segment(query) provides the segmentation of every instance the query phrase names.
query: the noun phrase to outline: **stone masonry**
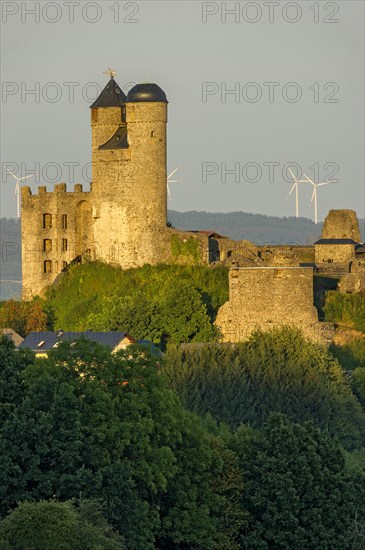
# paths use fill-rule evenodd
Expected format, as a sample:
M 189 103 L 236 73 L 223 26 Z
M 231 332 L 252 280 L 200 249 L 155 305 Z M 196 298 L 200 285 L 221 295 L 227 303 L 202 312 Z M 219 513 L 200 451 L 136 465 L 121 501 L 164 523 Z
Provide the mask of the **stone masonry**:
M 321 325 L 318 321 L 317 311 L 313 304 L 313 268 L 293 267 L 258 267 L 256 268 L 231 268 L 229 274 L 229 300 L 219 309 L 216 322 L 222 333 L 223 341 L 228 342 L 239 342 L 248 338 L 250 334 L 259 328 L 265 331 L 285 325 L 294 325 L 303 330 L 304 334 L 312 339 L 322 340 L 322 330 Z
M 123 268 L 139 267 L 145 264 L 170 263 L 209 263 L 209 238 L 205 235 L 175 230 L 167 227 L 167 197 L 166 142 L 167 100 L 163 91 L 155 84 L 144 84 L 135 86 L 126 97 L 112 77 L 103 91 L 91 107 L 92 153 L 92 180 L 89 192 L 83 192 L 81 185 L 76 184 L 73 192 L 68 192 L 64 183 L 56 185 L 53 192 L 48 192 L 44 186 L 38 187 L 38 195 L 32 195 L 29 187 L 22 187 L 22 252 L 23 298 L 28 299 L 43 292 L 70 263 L 82 257 L 117 265 Z
M 279 324 L 279 319 L 290 320 L 309 326 L 313 321 L 310 270 L 304 271 L 300 266 L 316 264 L 317 269 L 332 270 L 334 265 L 344 273 L 365 271 L 365 247 L 359 248 L 360 232 L 355 212 L 348 210 L 331 210 L 325 221 L 321 240 L 314 246 L 258 246 L 246 240 L 237 242 L 209 231 L 181 231 L 167 227 L 167 186 L 166 151 L 167 99 L 163 90 L 155 84 L 140 84 L 131 89 L 126 97 L 112 76 L 109 82 L 91 107 L 92 159 L 92 180 L 89 191 L 83 191 L 82 185 L 76 184 L 71 192 L 64 183 L 56 184 L 52 193 L 41 185 L 33 196 L 29 187 L 22 187 L 22 251 L 23 299 L 29 299 L 43 292 L 62 271 L 67 271 L 72 264 L 86 259 L 105 262 L 125 269 L 160 263 L 193 264 L 223 264 L 229 266 L 244 266 L 253 270 L 230 272 L 231 297 L 220 313 L 226 334 L 246 335 L 248 323 Z M 300 310 L 303 322 L 286 307 L 287 297 L 292 300 L 293 311 Z M 247 317 L 243 320 L 245 308 L 240 307 L 248 301 Z M 234 317 L 228 322 L 228 311 L 234 312 Z M 262 304 L 257 310 L 253 307 L 257 301 Z M 294 267 L 299 269 L 285 271 L 284 267 Z M 301 301 L 306 314 L 302 314 Z

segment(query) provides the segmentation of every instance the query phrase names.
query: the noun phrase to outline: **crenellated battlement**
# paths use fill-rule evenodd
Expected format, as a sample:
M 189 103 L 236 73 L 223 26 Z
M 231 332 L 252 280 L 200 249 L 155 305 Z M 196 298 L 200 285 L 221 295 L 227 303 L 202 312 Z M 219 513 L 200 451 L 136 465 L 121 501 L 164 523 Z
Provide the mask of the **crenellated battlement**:
M 21 189 L 21 194 L 22 198 L 26 199 L 27 197 L 48 196 L 55 194 L 59 195 L 63 194 L 72 195 L 76 193 L 89 193 L 89 191 L 83 191 L 83 185 L 79 183 L 75 184 L 73 191 L 67 191 L 67 187 L 66 183 L 60 183 L 54 185 L 53 191 L 48 191 L 46 186 L 42 185 L 38 187 L 38 193 L 33 195 L 31 188 L 28 186 L 23 186 Z

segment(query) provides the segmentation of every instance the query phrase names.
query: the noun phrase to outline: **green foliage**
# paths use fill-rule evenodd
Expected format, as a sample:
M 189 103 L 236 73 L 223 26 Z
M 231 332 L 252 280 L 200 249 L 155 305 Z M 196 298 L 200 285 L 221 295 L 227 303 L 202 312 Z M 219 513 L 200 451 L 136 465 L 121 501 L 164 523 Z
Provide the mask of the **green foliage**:
M 338 360 L 342 367 L 346 370 L 353 370 L 359 367 L 365 367 L 365 339 L 361 338 L 357 338 L 344 345 L 337 345 L 333 344 L 330 346 L 330 350 L 333 356 Z
M 173 347 L 169 348 L 163 366 L 163 370 L 187 407 L 199 414 L 211 413 L 217 420 L 226 422 L 234 428 L 241 423 L 247 423 L 254 427 L 259 427 L 264 423 L 271 411 L 285 413 L 294 421 L 301 422 L 312 420 L 319 427 L 340 438 L 343 445 L 348 448 L 360 447 L 365 441 L 365 414 L 352 392 L 343 370 L 327 349 L 305 340 L 297 329 L 285 328 L 269 332 L 258 332 L 246 342 L 235 346 L 210 344 L 202 347 L 191 346 L 182 351 Z
M 352 381 L 352 385 L 353 391 L 362 405 L 365 411 L 365 367 L 356 368 L 353 372 Z
M 34 358 L 32 353 L 24 350 L 15 351 L 14 345 L 8 338 L 1 336 L 0 339 L 0 425 L 8 416 L 11 412 L 22 400 L 23 395 L 22 378 L 24 370 L 29 366 L 33 364 Z
M 106 502 L 107 517 L 124 536 L 130 550 L 153 550 L 156 539 L 170 547 L 185 548 L 189 543 L 198 549 L 219 548 L 214 541 L 225 540 L 232 549 L 241 521 L 238 495 L 240 484 L 240 475 L 228 450 L 216 437 L 207 433 L 199 419 L 184 409 L 159 372 L 159 363 L 144 348 L 131 347 L 112 356 L 108 350 L 80 339 L 72 349 L 66 342 L 53 351 L 48 359 L 36 360 L 34 364 L 11 369 L 14 373 L 13 387 L 19 386 L 19 398 L 14 391 L 12 408 L 0 426 L 0 503 L 2 516 L 18 502 L 56 498 L 60 500 L 97 498 Z M 14 366 L 24 359 L 8 346 L 5 350 Z M 238 476 L 238 480 L 226 478 L 226 471 Z
M 198 341 L 205 342 L 219 338 L 217 331 L 212 324 L 218 309 L 228 298 L 228 283 L 227 270 L 223 268 L 211 269 L 201 266 L 145 266 L 141 268 L 124 271 L 118 268 L 99 263 L 91 263 L 75 267 L 65 276 L 56 289 L 51 289 L 48 296 L 47 308 L 55 313 L 54 326 L 66 330 L 122 330 L 130 332 L 137 339 L 149 339 L 156 343 Z
M 274 548 L 278 550 L 290 550 L 295 549 L 305 550 L 320 549 L 343 550 L 350 547 L 348 539 L 348 532 L 355 516 L 356 504 L 352 481 L 346 471 L 344 458 L 338 445 L 308 423 L 302 425 L 291 423 L 284 415 L 272 414 L 259 432 L 250 436 L 237 432 L 232 444 L 240 456 L 244 475 L 244 504 L 250 515 L 247 529 L 242 533 L 241 548 L 251 550 Z
M 0 523 L 0 541 L 2 550 L 86 550 L 124 550 L 126 547 L 122 539 L 108 524 L 102 513 L 100 506 L 96 501 L 83 501 L 78 508 L 71 502 L 58 502 L 54 500 L 49 501 L 29 502 L 23 502 L 4 519 Z
M 190 260 L 191 263 L 199 263 L 199 242 L 192 237 L 186 238 L 175 234 L 171 236 L 171 250 L 172 254 L 176 259 L 183 258 L 186 260 Z
M 359 294 L 348 294 L 332 291 L 328 291 L 326 294 L 326 301 L 324 309 L 326 320 L 332 322 L 344 325 L 360 331 L 365 332 L 365 295 Z

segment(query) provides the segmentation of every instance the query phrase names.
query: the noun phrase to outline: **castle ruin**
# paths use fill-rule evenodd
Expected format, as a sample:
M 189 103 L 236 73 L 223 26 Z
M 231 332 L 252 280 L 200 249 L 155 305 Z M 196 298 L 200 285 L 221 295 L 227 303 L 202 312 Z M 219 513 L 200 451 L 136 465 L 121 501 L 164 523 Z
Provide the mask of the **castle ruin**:
M 222 265 L 229 265 L 229 301 L 220 308 L 216 322 L 221 328 L 224 340 L 236 342 L 245 338 L 256 328 L 268 329 L 285 324 L 295 324 L 312 338 L 321 339 L 321 328 L 313 302 L 313 273 L 340 277 L 339 290 L 346 292 L 365 292 L 365 246 L 360 243 L 360 233 L 356 213 L 350 210 L 331 210 L 325 221 L 321 239 L 311 246 L 258 246 L 246 240 L 235 241 L 211 231 L 182 231 L 167 227 L 167 186 L 166 151 L 167 99 L 164 91 L 156 83 L 139 84 L 133 87 L 126 96 L 111 75 L 109 82 L 91 107 L 92 157 L 92 180 L 89 191 L 84 191 L 81 184 L 75 184 L 73 191 L 68 191 L 65 183 L 58 183 L 51 193 L 42 185 L 34 196 L 29 187 L 22 187 L 22 252 L 23 298 L 28 299 L 40 294 L 63 272 L 75 263 L 86 259 L 105 262 L 125 269 L 160 263 Z
M 239 342 L 246 339 L 252 333 L 258 329 L 266 331 L 286 325 L 294 325 L 302 330 L 304 334 L 312 339 L 322 340 L 322 332 L 314 302 L 313 293 L 313 269 L 308 267 L 270 267 L 248 268 L 237 267 L 229 270 L 229 300 L 219 309 L 216 322 L 223 335 L 223 341 L 230 342 Z

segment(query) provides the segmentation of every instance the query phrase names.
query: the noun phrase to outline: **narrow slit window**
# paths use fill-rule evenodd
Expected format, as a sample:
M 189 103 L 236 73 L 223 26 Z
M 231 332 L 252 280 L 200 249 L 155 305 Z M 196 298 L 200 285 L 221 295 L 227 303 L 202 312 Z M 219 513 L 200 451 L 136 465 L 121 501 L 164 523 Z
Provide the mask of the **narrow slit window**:
M 45 262 L 44 260 L 43 269 L 44 273 L 47 274 L 52 273 L 52 262 L 50 260 L 46 260 Z
M 62 229 L 67 229 L 67 216 L 68 215 L 64 214 L 62 216 L 61 226 L 62 224 Z
M 50 239 L 44 239 L 43 242 L 43 251 L 46 252 L 51 252 L 52 250 L 52 240 Z
M 43 214 L 43 229 L 48 229 L 52 228 L 52 215 L 48 213 L 44 213 L 46 214 Z
M 68 243 L 67 239 L 63 238 L 62 241 L 62 251 L 67 251 L 68 247 Z

